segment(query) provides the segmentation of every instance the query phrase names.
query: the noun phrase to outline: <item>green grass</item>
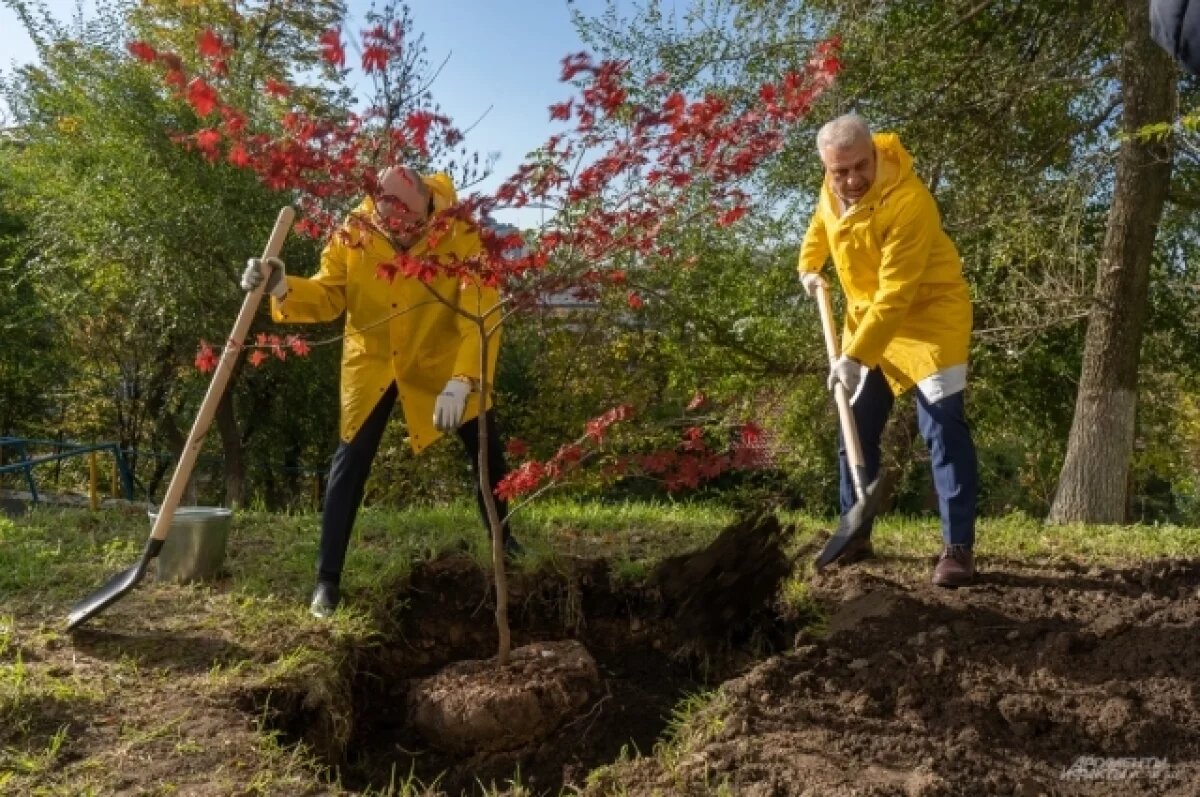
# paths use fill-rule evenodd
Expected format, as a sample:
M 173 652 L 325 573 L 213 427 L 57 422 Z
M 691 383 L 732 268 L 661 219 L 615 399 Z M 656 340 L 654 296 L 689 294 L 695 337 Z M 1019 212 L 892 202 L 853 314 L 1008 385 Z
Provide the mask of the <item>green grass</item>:
M 1111 566 L 1163 557 L 1184 558 L 1200 556 L 1200 528 L 1163 525 L 1140 525 L 1118 526 L 1077 524 L 1049 525 L 1021 513 L 1005 517 L 980 519 L 976 533 L 976 553 L 979 557 L 1001 560 L 1053 562 L 1068 559 L 1103 566 Z M 878 519 L 872 537 L 876 552 L 885 557 L 923 560 L 937 554 L 941 545 L 940 523 L 936 516 L 912 517 L 886 515 Z M 783 519 L 797 524 L 801 530 L 831 529 L 837 524 L 835 519 L 817 520 L 805 515 L 784 515 Z
M 398 511 L 370 508 L 359 514 L 343 584 L 354 599 L 330 621 L 318 621 L 307 614 L 321 523 L 318 514 L 236 513 L 225 562 L 227 576 L 212 584 L 158 584 L 153 577 L 91 622 L 92 636 L 71 636 L 63 628 L 68 607 L 138 559 L 151 526 L 143 510 L 39 509 L 17 520 L 0 518 L 0 794 L 103 794 L 118 791 L 122 773 L 139 761 L 199 762 L 209 780 L 246 794 L 343 793 L 314 750 L 281 742 L 269 719 L 279 700 L 303 698 L 335 744 L 349 733 L 349 679 L 359 651 L 378 645 L 383 633 L 379 607 L 394 606 L 396 584 L 417 560 L 445 550 L 464 550 L 485 563 L 490 552 L 473 503 Z M 536 502 L 514 518 L 513 529 L 529 553 L 516 566 L 530 569 L 568 557 L 605 556 L 618 580 L 644 579 L 660 558 L 702 546 L 735 518 L 734 512 L 709 505 L 547 501 Z M 977 552 L 983 562 L 1054 563 L 1067 560 L 1106 568 L 1150 559 L 1200 557 L 1200 529 L 1168 526 L 1047 526 L 1034 518 L 1016 515 L 980 520 Z M 937 517 L 884 517 L 876 525 L 877 568 L 925 568 L 941 544 Z M 707 693 L 682 701 L 655 755 L 670 762 L 721 730 L 720 693 Z M 208 712 L 244 699 L 255 694 L 261 716 L 245 715 L 243 745 L 234 757 L 192 726 Z M 783 601 L 820 625 L 808 577 L 809 558 L 801 557 L 795 576 L 784 584 Z M 795 551 L 818 541 L 834 520 L 786 512 L 780 519 L 796 525 Z M 435 785 L 400 773 L 373 793 L 406 796 L 431 793 Z M 161 793 L 183 792 L 190 781 L 163 781 Z M 91 724 L 97 716 L 119 717 L 102 732 Z M 108 747 L 96 748 L 95 734 L 106 733 Z M 523 788 L 518 780 L 501 786 L 512 794 Z

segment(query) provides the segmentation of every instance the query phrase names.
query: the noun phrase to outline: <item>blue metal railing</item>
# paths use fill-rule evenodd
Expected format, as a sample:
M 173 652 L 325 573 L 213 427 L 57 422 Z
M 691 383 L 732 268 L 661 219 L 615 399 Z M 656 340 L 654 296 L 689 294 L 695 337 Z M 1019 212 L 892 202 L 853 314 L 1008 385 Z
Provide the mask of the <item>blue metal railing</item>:
M 47 440 L 0 436 L 0 449 L 8 448 L 14 450 L 19 457 L 19 461 L 0 466 L 0 475 L 19 472 L 23 474 L 31 497 L 31 503 L 36 504 L 40 501 L 34 471 L 35 466 L 57 462 L 94 452 L 111 452 L 120 481 L 122 495 L 127 500 L 133 500 L 136 479 L 129 466 L 129 459 L 118 443 L 112 442 L 92 444 L 83 444 L 58 440 Z M 310 468 L 293 466 L 280 468 L 283 472 L 305 476 L 328 477 L 328 468 Z M 178 459 L 175 455 L 156 452 L 132 451 L 128 454 L 141 458 L 164 460 Z M 211 455 L 201 455 L 198 463 L 217 464 L 222 461 L 222 457 Z M 52 448 L 55 453 L 33 456 L 29 453 L 31 448 Z
M 60 441 L 7 437 L 0 437 L 0 448 L 11 448 L 16 451 L 21 461 L 0 466 L 0 475 L 15 472 L 23 472 L 31 497 L 31 502 L 37 505 L 39 498 L 33 470 L 36 466 L 96 452 L 111 452 L 120 480 L 123 497 L 128 500 L 133 500 L 133 477 L 123 452 L 118 444 L 114 442 L 94 444 L 79 444 Z M 29 446 L 54 448 L 56 453 L 30 457 Z

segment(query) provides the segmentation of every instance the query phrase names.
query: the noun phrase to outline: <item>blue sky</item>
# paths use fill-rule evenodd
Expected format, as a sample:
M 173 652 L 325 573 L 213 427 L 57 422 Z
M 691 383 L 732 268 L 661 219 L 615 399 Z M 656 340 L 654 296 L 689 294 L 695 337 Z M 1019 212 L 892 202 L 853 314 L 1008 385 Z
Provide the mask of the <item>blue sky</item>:
M 573 7 L 586 14 L 600 14 L 606 6 L 605 0 L 516 0 L 411 0 L 410 7 L 416 31 L 424 34 L 429 60 L 434 67 L 447 61 L 432 89 L 436 100 L 461 128 L 480 120 L 468 133 L 467 146 L 483 154 L 499 152 L 495 176 L 476 188 L 483 190 L 493 188 L 513 171 L 527 152 L 542 144 L 555 129 L 549 121 L 547 106 L 570 97 L 571 87 L 558 81 L 561 58 L 584 48 L 570 20 Z M 0 69 L 36 60 L 36 52 L 15 15 L 0 2 Z M 78 0 L 45 0 L 46 6 L 58 21 L 72 20 Z M 350 0 L 350 33 L 357 34 L 370 0 Z M 92 0 L 82 2 L 85 18 L 95 13 Z M 632 6 L 635 0 L 621 0 L 622 7 Z

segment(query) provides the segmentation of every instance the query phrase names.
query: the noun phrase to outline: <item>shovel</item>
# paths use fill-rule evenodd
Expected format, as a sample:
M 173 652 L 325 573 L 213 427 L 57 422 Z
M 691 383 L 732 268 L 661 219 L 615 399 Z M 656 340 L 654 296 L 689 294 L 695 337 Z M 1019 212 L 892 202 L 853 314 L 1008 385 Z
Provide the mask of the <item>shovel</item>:
M 851 544 L 868 536 L 871 522 L 879 511 L 885 491 L 879 478 L 868 484 L 866 467 L 848 392 L 842 383 L 836 382 L 833 391 L 853 486 L 857 501 L 841 518 L 837 530 L 825 545 L 815 563 L 815 568 L 818 572 L 839 557 Z M 834 326 L 832 309 L 828 290 L 822 285 L 818 285 L 815 292 L 829 360 L 832 365 L 840 355 L 837 333 Z
M 240 352 L 242 345 L 259 305 L 268 280 L 264 279 L 255 289 L 247 294 L 201 405 L 140 559 L 136 565 L 112 577 L 104 586 L 75 604 L 68 616 L 68 630 L 76 628 L 121 598 L 141 581 L 151 560 L 159 554 L 167 536 L 176 510 L 191 475 L 206 433 L 210 426 Z M 294 219 L 295 210 L 285 206 L 280 212 L 263 254 L 263 258 L 277 257 Z

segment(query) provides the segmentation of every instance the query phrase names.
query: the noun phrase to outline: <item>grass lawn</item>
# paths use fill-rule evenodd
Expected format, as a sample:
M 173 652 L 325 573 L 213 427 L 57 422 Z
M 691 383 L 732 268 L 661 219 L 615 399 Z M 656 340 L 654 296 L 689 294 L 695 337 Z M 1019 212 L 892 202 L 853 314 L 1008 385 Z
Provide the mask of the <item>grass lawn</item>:
M 18 519 L 0 518 L 0 794 L 346 794 L 321 761 L 349 737 L 347 680 L 362 652 L 377 645 L 389 621 L 379 610 L 415 560 L 443 550 L 468 550 L 482 563 L 489 554 L 473 506 L 363 512 L 355 529 L 344 584 L 350 606 L 327 622 L 307 615 L 319 529 L 318 515 L 236 514 L 223 577 L 210 584 L 176 585 L 147 581 L 72 635 L 64 630 L 70 605 L 137 560 L 150 528 L 144 510 L 37 510 Z M 659 558 L 702 546 L 735 517 L 727 510 L 678 504 L 577 504 L 563 501 L 538 503 L 513 523 L 527 552 L 517 569 L 552 566 L 560 556 L 605 557 L 615 577 L 636 582 Z M 1045 526 L 1033 519 L 1015 516 L 981 521 L 977 553 L 985 566 L 1011 561 L 1075 562 L 1099 566 L 1200 555 L 1200 528 Z M 875 531 L 876 551 L 901 567 L 924 567 L 938 548 L 937 520 L 882 518 Z M 304 695 L 304 715 L 321 724 L 328 750 L 288 743 L 268 720 L 274 695 Z M 787 513 L 780 519 L 796 525 L 798 549 L 832 521 Z M 803 561 L 784 592 L 785 600 L 806 601 L 807 563 Z M 420 794 L 420 784 L 398 772 L 387 794 Z

